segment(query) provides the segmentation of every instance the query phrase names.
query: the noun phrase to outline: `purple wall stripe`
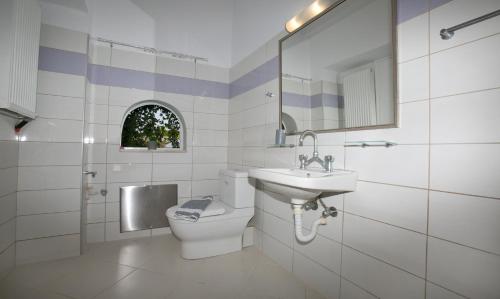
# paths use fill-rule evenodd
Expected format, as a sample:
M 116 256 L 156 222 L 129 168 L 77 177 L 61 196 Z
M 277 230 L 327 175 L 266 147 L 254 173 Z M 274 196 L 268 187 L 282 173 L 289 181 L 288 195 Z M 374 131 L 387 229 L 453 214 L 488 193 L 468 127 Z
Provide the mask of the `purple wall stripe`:
M 283 106 L 289 106 L 305 108 L 312 108 L 322 107 L 344 108 L 344 101 L 343 96 L 336 95 L 330 94 L 317 94 L 312 96 L 308 96 L 294 93 L 283 92 Z
M 279 71 L 279 57 L 276 56 L 270 60 L 261 65 L 237 79 L 230 84 L 230 93 L 229 91 L 230 99 L 244 93 L 257 87 L 278 77 Z
M 163 92 L 228 99 L 235 97 L 277 78 L 279 73 L 279 58 L 275 57 L 266 62 L 229 84 L 220 82 L 196 79 L 131 70 L 107 66 L 87 64 L 87 55 L 80 53 L 45 47 L 40 47 L 39 58 L 39 66 L 40 70 L 83 76 L 87 75 L 90 82 L 95 84 L 152 90 Z M 398 0 L 398 24 L 412 18 L 451 1 L 452 0 Z M 320 104 L 340 108 L 344 100 L 334 95 L 330 98 L 326 95 L 320 100 L 312 98 L 306 101 L 298 95 L 284 94 L 284 101 L 286 105 L 303 107 L 308 102 L 310 108 Z
M 397 0 L 398 7 L 397 16 L 397 23 L 399 24 L 429 11 L 439 6 L 440 6 L 445 4 L 453 0 Z
M 343 108 L 343 96 L 336 95 L 332 94 L 328 94 L 324 93 L 325 94 L 318 94 L 311 96 L 311 99 L 310 108 L 322 107 L 321 106 L 325 107 Z
M 283 98 L 282 96 L 283 105 L 285 106 L 289 106 L 305 108 L 310 108 L 311 102 L 311 101 L 309 96 L 293 93 L 291 93 L 283 92 Z
M 80 53 L 45 47 L 39 47 L 39 60 L 38 69 L 40 70 L 74 75 L 85 76 L 87 68 L 87 55 Z

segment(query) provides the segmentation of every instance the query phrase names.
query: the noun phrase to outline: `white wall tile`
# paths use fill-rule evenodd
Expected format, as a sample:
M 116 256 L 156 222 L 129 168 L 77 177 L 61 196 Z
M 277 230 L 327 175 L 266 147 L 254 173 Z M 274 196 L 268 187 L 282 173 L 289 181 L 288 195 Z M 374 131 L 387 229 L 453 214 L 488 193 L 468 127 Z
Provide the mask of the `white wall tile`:
M 50 119 L 38 118 L 34 120 L 23 129 L 22 135 L 26 141 L 62 142 L 82 142 L 83 125 L 83 121 L 68 120 Z
M 317 291 L 326 298 L 338 298 L 340 290 L 340 277 L 334 273 L 329 271 L 318 264 L 308 259 L 300 254 L 294 254 L 293 263 L 294 274 L 300 279 Z
M 7 222 L 0 225 L 0 252 L 2 252 L 5 250 L 10 246 L 16 241 L 16 219 L 11 219 L 11 220 Z
M 500 2 L 493 0 L 479 0 L 473 1 L 459 0 L 447 1 L 448 3 L 434 9 L 430 13 L 430 32 L 437 33 L 443 28 L 448 28 L 491 12 L 500 9 Z M 500 32 L 500 20 L 497 18 L 490 19 L 457 31 L 453 38 L 446 40 L 441 39 L 440 34 L 431 34 L 430 39 L 431 52 L 439 51 L 491 35 L 495 34 Z
M 151 231 L 150 230 L 146 230 L 120 233 L 119 222 L 109 222 L 107 223 L 106 224 L 106 230 L 105 234 L 106 238 L 106 241 L 110 241 L 126 239 L 133 238 L 145 237 L 149 237 L 151 233 Z
M 429 234 L 441 238 L 462 244 L 496 253 L 500 255 L 500 224 L 500 200 L 447 193 L 430 191 L 429 214 Z
M 500 156 L 498 155 L 500 148 L 500 144 L 457 144 L 455 145 L 431 145 L 431 154 L 430 187 L 435 190 L 455 192 L 481 196 L 500 197 L 500 186 L 498 183 L 500 179 Z
M 105 212 L 106 222 L 119 222 L 120 220 L 120 203 L 116 202 L 112 202 L 110 203 L 106 203 L 106 207 Z
M 195 150 L 191 147 L 187 147 L 186 152 L 154 152 L 152 153 L 153 157 L 153 164 L 188 164 L 192 163 L 193 159 L 193 150 Z
M 107 156 L 107 145 L 105 144 L 100 144 L 94 143 L 96 144 L 86 144 L 84 145 L 85 149 L 85 154 L 84 158 L 86 159 L 86 163 L 93 164 L 99 164 L 106 163 Z
M 214 179 L 218 179 L 219 177 L 219 171 L 227 168 L 227 164 L 193 164 L 192 169 L 193 173 L 192 174 L 192 178 L 195 180 Z
M 109 66 L 110 64 L 111 52 L 111 48 L 110 44 L 109 44 L 102 42 L 91 40 L 89 40 L 90 46 L 89 44 L 88 53 L 88 63 Z
M 56 95 L 71 97 L 84 98 L 85 96 L 85 77 L 81 76 L 59 73 L 38 70 L 38 77 L 37 92 L 41 94 Z
M 154 99 L 170 105 L 174 107 L 184 115 L 188 112 L 192 112 L 194 108 L 194 104 L 195 98 L 191 95 L 187 95 L 171 93 L 159 92 L 155 91 L 154 94 Z M 203 111 L 197 111 L 200 112 L 205 112 Z
M 4 168 L 15 167 L 18 165 L 19 148 L 19 144 L 18 142 L 10 141 L 0 141 L 0 150 L 2 154 L 1 156 L 0 154 L 0 169 Z
M 151 171 L 152 165 L 150 164 L 107 164 L 107 181 L 111 183 L 133 182 L 144 181 L 150 181 L 151 179 L 152 169 Z
M 115 133 L 110 126 L 99 124 L 86 124 L 85 126 L 84 139 L 84 143 L 88 144 L 99 143 L 104 143 L 108 142 L 114 144 L 120 144 L 120 134 L 121 134 L 119 126 L 117 126 L 117 132 L 114 136 L 111 133 Z M 110 135 L 109 142 L 108 140 L 108 131 L 110 131 Z
M 424 57 L 398 64 L 399 99 L 400 102 L 405 102 L 417 100 L 429 99 L 429 56 Z
M 346 169 L 354 170 L 358 172 L 358 179 L 368 181 L 385 183 L 415 187 L 426 188 L 428 184 L 428 146 L 418 145 L 399 145 L 389 148 L 346 148 Z
M 152 177 L 153 181 L 158 181 L 179 180 L 191 180 L 192 176 L 192 165 L 186 164 L 154 164 L 153 167 Z
M 86 105 L 85 116 L 86 123 L 92 123 L 107 124 L 108 122 L 108 106 L 106 105 L 91 103 L 87 103 Z
M 496 142 L 500 142 L 500 131 L 492 129 L 500 126 L 500 119 L 497 112 L 500 110 L 500 101 L 497 100 L 500 96 L 500 89 L 495 89 L 435 99 L 431 101 L 431 143 L 467 143 L 472 142 L 477 143 Z
M 397 26 L 398 42 L 398 61 L 401 62 L 427 55 L 429 51 L 429 31 L 429 13 L 424 13 L 407 21 L 402 23 Z
M 258 190 L 259 198 L 259 203 L 262 207 L 264 211 L 275 216 L 284 220 L 287 222 L 292 223 L 293 221 L 293 212 L 292 207 L 290 203 L 290 199 L 283 195 L 264 190 Z
M 38 117 L 49 118 L 63 119 L 76 120 L 83 120 L 84 115 L 83 110 L 84 99 L 82 98 L 66 97 L 53 95 L 37 94 L 36 103 L 36 113 Z
M 90 224 L 95 223 L 101 223 L 106 221 L 106 217 L 105 213 L 106 213 L 105 207 L 106 209 L 106 204 L 102 203 L 97 203 L 99 204 L 87 204 L 87 219 L 86 223 Z
M 500 87 L 500 60 L 496 59 L 498 55 L 497 49 L 500 48 L 500 35 L 496 35 L 478 41 L 440 52 L 431 55 L 431 76 L 432 80 L 431 91 L 431 98 L 461 93 L 486 89 Z
M 427 292 L 426 294 L 428 299 L 462 299 L 466 297 L 464 297 L 445 289 L 427 281 L 426 286 Z
M 81 165 L 82 161 L 82 143 L 60 143 L 38 142 L 21 142 L 19 149 L 19 166 L 42 166 L 57 165 L 61 166 L 66 165 Z
M 28 240 L 22 241 L 18 241 L 16 245 L 16 264 L 23 264 L 43 261 L 80 255 L 80 234 L 75 234 L 73 235 L 69 235 L 45 238 Z
M 62 189 L 60 190 L 48 190 L 26 191 L 19 191 L 17 197 L 17 215 L 24 215 L 48 213 L 75 211 L 80 211 L 81 198 L 80 189 Z
M 344 246 L 342 253 L 342 275 L 376 296 L 382 298 L 392 298 L 396 299 L 405 298 L 424 298 L 425 288 L 425 284 L 424 280 L 365 255 Z
M 344 279 L 341 279 L 341 293 L 340 298 L 345 299 L 372 299 L 377 298 L 364 290 L 350 282 Z
M 129 186 L 145 186 L 150 184 L 150 182 L 142 181 L 137 181 L 135 182 L 112 183 L 108 183 L 106 186 L 108 193 L 106 197 L 106 202 L 119 202 L 120 200 L 120 187 Z
M 14 192 L 2 197 L 0 197 L 0 223 L 4 223 L 13 218 L 16 216 L 17 202 L 17 194 L 18 193 Z
M 226 131 L 228 130 L 228 120 L 226 115 L 214 114 L 198 113 L 194 113 L 194 128 L 198 129 L 219 130 Z
M 429 101 L 419 101 L 417 102 L 405 103 L 399 105 L 400 113 L 400 123 L 398 128 L 391 128 L 371 130 L 363 130 L 346 132 L 346 141 L 375 140 L 385 140 L 401 144 L 425 144 L 429 142 Z
M 109 86 L 101 85 L 97 85 L 87 82 L 86 93 L 86 103 L 90 104 L 107 105 L 108 103 L 109 94 L 110 88 Z
M 156 70 L 155 68 L 156 73 L 165 74 L 183 77 L 188 78 L 194 78 L 195 74 L 198 70 L 199 64 L 196 64 L 192 61 L 184 60 L 161 56 L 157 56 L 156 59 Z
M 105 224 L 103 223 L 96 223 L 94 224 L 87 224 L 87 242 L 89 243 L 93 243 L 104 242 L 105 240 L 104 234 L 105 230 Z
M 17 217 L 16 234 L 17 240 L 22 240 L 45 237 L 60 235 L 74 234 L 80 232 L 80 211 L 72 212 L 23 216 Z
M 109 144 L 107 148 L 107 163 L 152 163 L 152 152 L 144 151 L 142 152 L 122 150 L 119 145 Z
M 19 167 L 18 182 L 18 191 L 29 190 L 56 189 L 80 188 L 81 178 L 81 166 L 44 166 L 40 167 Z
M 104 184 L 106 180 L 107 171 L 106 166 L 105 164 L 85 164 L 83 170 L 86 171 L 93 171 L 96 173 L 95 177 L 91 175 L 86 175 L 85 178 L 85 182 L 88 184 Z
M 111 58 L 111 66 L 115 67 L 148 72 L 154 72 L 156 64 L 156 57 L 153 55 L 147 53 L 113 48 Z
M 293 255 L 293 250 L 282 243 L 274 239 L 267 234 L 263 233 L 262 238 L 262 249 L 263 253 L 269 257 L 278 264 L 282 267 L 290 272 L 292 271 Z
M 329 270 L 339 274 L 341 269 L 341 247 L 340 243 L 330 240 L 321 236 L 322 235 L 317 235 L 311 242 L 307 243 L 301 243 L 295 238 L 293 248 L 295 252 L 299 252 L 305 256 L 321 265 Z M 308 234 L 311 232 L 308 230 L 304 230 L 304 234 Z
M 420 234 L 392 226 L 346 213 L 344 217 L 343 243 L 369 255 L 378 258 L 421 277 L 425 277 L 426 235 Z
M 16 247 L 14 246 L 10 246 L 10 247 L 0 254 L 0 279 L 2 279 L 7 276 L 8 273 L 14 268 L 16 259 L 15 257 L 16 251 Z
M 217 180 L 203 180 L 199 181 L 193 181 L 192 184 L 192 197 L 199 196 L 212 195 L 219 194 L 219 181 Z
M 0 169 L 0 196 L 4 196 L 15 192 L 18 185 L 18 168 L 16 167 L 10 167 L 12 168 L 8 168 Z
M 109 105 L 119 106 L 123 106 L 128 107 L 132 105 L 146 100 L 150 100 L 155 98 L 155 91 L 137 89 L 133 88 L 128 88 L 112 86 L 109 89 Z
M 195 97 L 194 102 L 194 112 L 203 113 L 209 113 L 227 115 L 228 113 L 229 101 L 224 99 L 211 98 L 203 97 Z
M 497 298 L 500 293 L 500 286 L 497 281 L 500 281 L 500 260 L 499 256 L 490 254 L 437 239 L 433 238 L 429 238 L 428 251 L 428 280 L 470 298 L 479 298 L 490 299 Z
M 263 214 L 263 230 L 269 235 L 275 239 L 281 242 L 288 247 L 292 248 L 293 236 L 293 225 L 289 222 L 265 212 Z
M 345 195 L 344 209 L 348 212 L 416 231 L 426 234 L 427 228 L 427 203 L 428 191 L 424 189 L 418 189 L 366 182 L 358 181 L 356 191 Z
M 223 131 L 203 130 L 198 129 L 194 130 L 193 143 L 194 146 L 227 146 L 228 142 L 228 131 Z
M 203 63 L 197 63 L 196 66 L 196 78 L 204 80 L 214 81 L 226 83 L 229 83 L 229 69 L 216 66 Z
M 86 54 L 87 50 L 87 34 L 82 32 L 75 31 L 52 25 L 42 24 L 40 32 L 40 46 L 59 49 L 67 51 L 76 52 Z
M 227 163 L 227 147 L 193 147 L 193 162 L 198 164 L 207 163 Z

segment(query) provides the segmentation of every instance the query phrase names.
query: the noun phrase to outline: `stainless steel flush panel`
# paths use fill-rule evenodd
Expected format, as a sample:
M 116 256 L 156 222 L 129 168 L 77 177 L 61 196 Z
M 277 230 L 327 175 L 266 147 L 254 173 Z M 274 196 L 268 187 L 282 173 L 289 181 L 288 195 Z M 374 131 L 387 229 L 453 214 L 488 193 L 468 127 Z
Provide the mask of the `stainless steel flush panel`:
M 177 204 L 178 196 L 176 184 L 166 184 L 162 185 L 130 186 L 120 187 L 120 231 L 125 232 L 157 228 L 168 227 L 169 225 L 167 217 L 165 213 L 168 208 Z

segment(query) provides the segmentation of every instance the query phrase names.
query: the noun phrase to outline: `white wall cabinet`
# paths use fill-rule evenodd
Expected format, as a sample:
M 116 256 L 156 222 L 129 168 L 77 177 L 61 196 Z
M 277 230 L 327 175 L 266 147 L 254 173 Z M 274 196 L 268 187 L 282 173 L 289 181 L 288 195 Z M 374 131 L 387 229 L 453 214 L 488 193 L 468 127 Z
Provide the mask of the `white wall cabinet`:
M 39 44 L 41 21 L 41 10 L 38 0 L 0 0 L 0 106 L 1 112 L 11 114 L 18 117 L 31 118 L 35 118 L 38 62 Z

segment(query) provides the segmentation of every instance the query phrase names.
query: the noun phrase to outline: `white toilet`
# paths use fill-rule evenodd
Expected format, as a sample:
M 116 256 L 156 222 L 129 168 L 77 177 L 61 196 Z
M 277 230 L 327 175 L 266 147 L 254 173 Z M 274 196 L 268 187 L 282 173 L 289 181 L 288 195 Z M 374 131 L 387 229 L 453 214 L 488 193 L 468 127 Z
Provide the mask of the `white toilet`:
M 174 206 L 168 209 L 166 213 L 169 221 L 172 232 L 181 240 L 181 254 L 184 259 L 196 259 L 220 255 L 241 250 L 243 233 L 249 221 L 254 215 L 255 180 L 248 178 L 248 173 L 240 170 L 221 170 L 219 174 L 221 199 L 211 203 L 207 209 L 217 209 L 222 206 L 226 210 L 224 214 L 199 218 L 197 222 L 192 222 L 185 220 L 176 219 L 174 215 L 178 206 Z

